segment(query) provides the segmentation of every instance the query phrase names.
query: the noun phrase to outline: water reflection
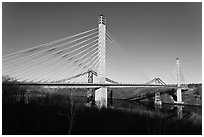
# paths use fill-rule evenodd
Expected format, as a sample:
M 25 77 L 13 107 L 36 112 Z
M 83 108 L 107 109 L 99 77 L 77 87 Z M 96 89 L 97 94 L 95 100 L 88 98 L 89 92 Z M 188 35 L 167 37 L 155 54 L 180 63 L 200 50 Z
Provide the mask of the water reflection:
M 177 117 L 178 119 L 182 119 L 183 117 L 183 107 L 185 106 L 176 106 L 177 108 Z
M 133 102 L 125 100 L 113 99 L 111 102 L 110 98 L 108 101 L 109 107 L 117 109 L 122 109 L 126 111 L 141 112 L 147 111 L 148 112 L 156 113 L 163 117 L 165 119 L 173 122 L 178 120 L 182 120 L 182 119 L 195 121 L 195 123 L 201 123 L 202 121 L 202 107 L 188 106 L 177 105 L 169 104 L 155 105 L 154 102 L 151 103 L 147 101 L 145 102 Z M 86 97 L 77 97 L 79 102 L 79 100 L 85 103 L 86 103 Z
M 155 109 L 155 110 L 159 110 L 162 109 L 162 105 L 154 105 Z
M 193 114 L 197 114 L 193 116 L 200 117 L 196 119 L 201 119 L 202 113 L 202 108 L 200 107 L 190 106 L 174 105 L 170 104 L 154 105 L 154 103 L 144 102 L 133 102 L 122 100 L 113 100 L 112 102 L 112 106 L 115 108 L 121 108 L 130 110 L 135 111 L 149 111 L 157 113 L 160 113 L 162 117 L 164 117 L 167 119 L 171 120 L 171 121 L 191 119 L 192 115 Z

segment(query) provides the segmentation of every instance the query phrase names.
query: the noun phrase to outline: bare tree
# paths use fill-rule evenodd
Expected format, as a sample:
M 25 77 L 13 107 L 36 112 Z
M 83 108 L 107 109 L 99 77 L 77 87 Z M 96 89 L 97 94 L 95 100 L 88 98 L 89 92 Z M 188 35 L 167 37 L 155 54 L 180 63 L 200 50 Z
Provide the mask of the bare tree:
M 77 104 L 76 100 L 72 100 L 72 94 L 70 97 L 69 95 L 67 99 L 68 101 L 68 111 L 65 113 L 58 113 L 61 115 L 65 116 L 69 121 L 69 127 L 68 134 L 71 135 L 71 133 L 76 121 L 76 102 Z

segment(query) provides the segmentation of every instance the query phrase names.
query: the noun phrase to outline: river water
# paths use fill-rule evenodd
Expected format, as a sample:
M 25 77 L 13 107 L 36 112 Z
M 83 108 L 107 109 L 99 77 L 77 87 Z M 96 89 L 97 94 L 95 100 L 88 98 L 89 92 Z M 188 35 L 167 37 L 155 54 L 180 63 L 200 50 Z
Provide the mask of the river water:
M 131 101 L 113 99 L 112 103 L 112 107 L 117 109 L 121 109 L 125 110 L 142 112 L 147 111 L 145 112 L 157 113 L 161 115 L 162 117 L 166 118 L 170 118 L 175 120 L 179 119 L 184 120 L 189 120 L 193 121 L 194 124 L 202 124 L 202 107 L 194 106 L 187 106 L 167 104 L 163 104 L 158 106 L 148 102 L 129 102 Z

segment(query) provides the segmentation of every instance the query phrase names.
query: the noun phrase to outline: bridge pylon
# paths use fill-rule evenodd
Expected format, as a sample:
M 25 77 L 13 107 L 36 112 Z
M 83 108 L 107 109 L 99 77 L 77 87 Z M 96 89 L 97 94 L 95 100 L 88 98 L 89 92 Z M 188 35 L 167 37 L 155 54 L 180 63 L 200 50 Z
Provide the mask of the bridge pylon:
M 99 51 L 100 61 L 97 72 L 98 76 L 98 82 L 101 84 L 105 84 L 106 75 L 105 72 L 105 67 L 106 59 L 105 61 L 106 55 L 106 21 L 104 16 L 102 15 L 100 15 L 99 18 L 98 30 L 99 32 L 98 37 L 99 35 L 98 45 L 99 43 Z M 107 107 L 107 87 L 101 87 L 101 88 L 95 91 L 95 102 L 98 107 Z
M 182 94 L 180 84 L 181 86 L 180 81 L 180 67 L 179 60 L 177 57 L 177 63 L 176 61 L 177 65 L 177 87 L 178 85 L 177 92 L 177 102 L 175 103 L 183 103 L 182 100 Z

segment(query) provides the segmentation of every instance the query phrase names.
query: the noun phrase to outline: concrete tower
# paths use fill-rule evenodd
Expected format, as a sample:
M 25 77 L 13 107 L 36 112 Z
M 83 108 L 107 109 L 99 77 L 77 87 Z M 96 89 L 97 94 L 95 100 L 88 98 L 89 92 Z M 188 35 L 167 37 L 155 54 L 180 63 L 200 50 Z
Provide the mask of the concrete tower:
M 177 86 L 180 87 L 180 71 L 179 60 L 177 57 Z M 181 88 L 178 88 L 177 91 L 177 103 L 182 103 L 182 95 Z
M 99 83 L 104 84 L 105 82 L 105 65 L 106 61 L 105 63 L 106 52 L 105 54 L 106 50 L 106 30 L 105 19 L 103 15 L 100 15 L 99 20 L 98 30 L 99 32 L 99 39 L 98 41 L 99 45 L 100 63 L 98 67 L 98 77 Z
M 98 76 L 98 82 L 101 84 L 105 84 L 105 80 L 106 76 L 105 71 L 106 55 L 106 21 L 104 16 L 102 15 L 100 15 L 99 18 L 98 30 L 99 32 L 99 41 L 98 39 L 99 46 L 99 50 L 100 64 L 99 64 L 97 72 Z M 97 106 L 102 107 L 106 107 L 107 105 L 107 87 L 101 87 L 101 88 L 95 91 L 95 102 Z

